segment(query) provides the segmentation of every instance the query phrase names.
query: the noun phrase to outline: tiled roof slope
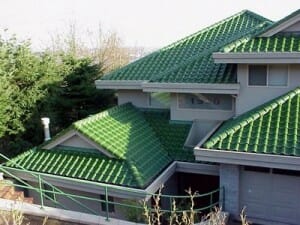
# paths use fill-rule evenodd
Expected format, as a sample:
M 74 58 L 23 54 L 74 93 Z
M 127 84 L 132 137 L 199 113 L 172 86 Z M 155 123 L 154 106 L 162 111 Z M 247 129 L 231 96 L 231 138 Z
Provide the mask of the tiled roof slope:
M 300 86 L 294 90 L 286 94 L 252 110 L 234 119 L 225 122 L 218 130 L 203 146 L 204 148 L 211 149 L 217 149 L 242 152 L 248 152 L 269 154 L 293 156 L 300 156 Z
M 65 148 L 47 150 L 39 149 L 33 149 L 26 152 L 13 159 L 13 161 L 7 163 L 7 166 L 14 167 L 18 167 L 13 163 L 15 163 L 29 170 L 37 172 L 50 174 L 93 181 L 98 182 L 109 183 L 126 186 L 139 186 L 139 184 L 134 177 L 129 164 L 125 161 L 106 157 L 99 154 L 87 153 L 83 148 L 81 153 L 65 147 Z
M 170 115 L 169 111 L 145 111 L 144 114 L 145 118 L 157 135 L 165 149 L 172 158 L 173 160 L 184 161 L 194 161 L 194 155 L 192 149 L 185 149 L 184 144 L 189 132 L 191 125 L 190 123 L 170 123 L 169 121 Z
M 190 125 L 186 124 L 178 125 L 169 124 L 169 112 L 158 112 L 144 113 L 130 104 L 125 105 L 117 106 L 103 112 L 74 123 L 70 129 L 75 129 L 88 138 L 101 146 L 115 156 L 111 158 L 100 153 L 95 153 L 78 148 L 65 147 L 61 147 L 49 150 L 40 149 L 30 150 L 14 158 L 13 161 L 32 171 L 76 178 L 131 187 L 144 188 L 154 179 L 174 160 L 191 161 L 192 150 L 188 152 L 183 150 L 183 145 L 188 134 Z M 13 167 L 18 167 L 11 162 L 6 165 Z M 157 126 L 161 123 L 161 127 Z
M 231 83 L 236 82 L 235 75 L 230 73 L 231 67 L 224 64 L 214 64 L 211 56 L 212 52 L 217 51 L 222 47 L 244 36 L 252 34 L 262 30 L 272 22 L 260 16 L 249 11 L 243 11 L 237 14 L 185 38 L 147 56 L 109 74 L 103 77 L 102 80 L 138 80 L 158 82 L 189 83 L 193 82 L 202 83 Z
M 226 48 L 224 48 L 224 52 L 241 53 L 249 53 L 270 52 L 278 53 L 283 52 L 300 52 L 300 36 L 291 36 L 293 35 L 288 36 L 276 35 L 278 36 L 266 37 L 258 37 L 248 40 L 246 40 L 238 42 L 234 45 L 229 46 Z

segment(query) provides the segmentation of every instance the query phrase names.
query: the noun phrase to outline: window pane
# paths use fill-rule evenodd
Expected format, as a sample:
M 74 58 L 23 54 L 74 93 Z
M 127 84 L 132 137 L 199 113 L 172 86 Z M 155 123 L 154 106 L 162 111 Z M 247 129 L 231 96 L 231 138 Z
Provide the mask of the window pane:
M 232 98 L 230 95 L 210 94 L 180 94 L 178 100 L 178 104 L 179 108 L 199 109 L 214 110 L 232 110 Z
M 267 84 L 266 80 L 267 76 L 267 66 L 265 65 L 249 65 L 249 72 L 248 83 L 249 85 L 258 86 L 266 86 Z
M 286 65 L 269 65 L 268 83 L 269 86 L 287 86 L 288 78 L 288 66 Z

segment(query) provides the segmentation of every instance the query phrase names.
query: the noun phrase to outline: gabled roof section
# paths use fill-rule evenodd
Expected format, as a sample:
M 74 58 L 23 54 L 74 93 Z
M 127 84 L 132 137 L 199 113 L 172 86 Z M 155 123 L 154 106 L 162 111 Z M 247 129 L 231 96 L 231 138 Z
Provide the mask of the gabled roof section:
M 296 23 L 300 21 L 300 9 L 299 9 L 294 12 L 280 20 L 276 22 L 264 31 L 258 36 L 265 37 L 269 37 L 274 35 Z
M 107 75 L 102 78 L 103 81 L 148 81 L 155 82 L 178 83 L 236 83 L 235 73 L 229 73 L 232 69 L 231 65 L 215 65 L 211 57 L 212 52 L 217 51 L 222 47 L 244 36 L 259 32 L 272 22 L 252 12 L 245 10 L 209 27 L 187 37 L 168 46 L 145 57 Z M 101 80 L 95 82 L 100 85 Z
M 234 151 L 238 152 L 257 153 L 276 155 L 293 156 L 300 157 L 300 86 L 294 90 L 286 94 L 252 110 L 234 119 L 225 122 L 217 131 L 203 146 L 203 148 L 210 149 Z

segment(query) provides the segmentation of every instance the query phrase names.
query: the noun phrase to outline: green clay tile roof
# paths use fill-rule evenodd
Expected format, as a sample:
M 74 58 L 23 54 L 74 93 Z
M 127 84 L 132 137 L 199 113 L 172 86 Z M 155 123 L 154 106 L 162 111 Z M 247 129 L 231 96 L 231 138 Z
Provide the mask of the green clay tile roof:
M 26 152 L 13 159 L 12 161 L 7 163 L 7 166 L 16 167 L 15 163 L 29 170 L 37 172 L 56 175 L 92 181 L 98 182 L 109 183 L 126 186 L 140 186 L 133 175 L 133 174 L 129 164 L 125 161 L 112 158 L 112 159 L 94 153 L 86 153 L 83 148 L 81 153 L 66 148 L 48 150 L 38 149 L 33 149 Z
M 236 43 L 236 44 L 226 48 L 224 48 L 224 52 L 239 53 L 251 53 L 272 52 L 276 53 L 287 52 L 300 52 L 300 36 L 288 36 L 276 35 L 278 36 L 266 37 L 257 37 L 252 39 L 239 42 Z
M 208 141 L 202 147 L 209 149 L 216 149 L 243 152 L 268 154 L 294 156 L 300 156 L 300 86 L 298 88 L 286 94 L 235 118 L 224 123 Z
M 82 134 L 101 146 L 114 155 L 116 158 L 125 160 L 130 163 L 137 179 L 142 187 L 143 186 L 149 183 L 154 176 L 171 162 L 171 159 L 164 150 L 159 140 L 139 110 L 130 104 L 126 104 L 120 106 L 114 107 L 106 111 L 84 119 L 73 124 L 74 128 Z
M 184 143 L 190 128 L 191 124 L 169 124 L 169 112 L 143 112 L 132 105 L 128 103 L 123 105 L 114 107 L 110 109 L 74 123 L 68 130 L 74 129 L 95 143 L 101 146 L 114 157 L 109 157 L 97 150 L 62 146 L 58 146 L 53 149 L 48 150 L 44 149 L 38 149 L 30 150 L 14 158 L 12 162 L 15 162 L 29 170 L 37 172 L 88 180 L 105 183 L 140 188 L 144 188 L 148 185 L 174 160 L 189 161 L 193 161 L 193 154 L 191 149 L 183 149 Z M 63 132 L 51 140 L 54 141 L 67 132 Z M 18 167 L 15 163 L 6 163 L 11 167 Z
M 243 11 L 237 14 L 185 38 L 138 60 L 122 68 L 105 75 L 101 80 L 120 80 L 163 82 L 182 83 L 231 83 L 236 82 L 235 74 L 229 73 L 231 69 L 231 65 L 218 65 L 214 64 L 211 56 L 213 52 L 217 51 L 224 46 L 247 35 L 252 35 L 264 29 L 271 24 L 271 21 L 249 11 Z
M 147 121 L 155 132 L 156 133 L 165 149 L 173 160 L 184 161 L 195 161 L 194 156 L 192 149 L 184 148 L 184 144 L 189 132 L 191 127 L 191 123 L 170 123 L 169 121 L 170 115 L 169 111 L 154 112 L 152 111 L 144 111 L 144 115 Z

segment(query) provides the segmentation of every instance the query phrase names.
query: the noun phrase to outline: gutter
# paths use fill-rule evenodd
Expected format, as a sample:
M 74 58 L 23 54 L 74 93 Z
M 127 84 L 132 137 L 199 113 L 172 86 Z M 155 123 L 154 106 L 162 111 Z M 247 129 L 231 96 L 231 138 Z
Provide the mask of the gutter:
M 197 161 L 203 161 L 219 163 L 239 165 L 256 166 L 260 167 L 275 168 L 283 169 L 300 171 L 300 157 L 291 156 L 277 155 L 258 153 L 239 152 L 235 151 L 225 150 L 207 149 L 199 147 L 194 147 L 194 154 Z
M 251 53 L 247 52 L 243 53 L 230 53 L 216 52 L 214 53 L 213 54 L 213 58 L 215 63 L 225 63 L 246 64 L 250 63 L 265 64 L 288 64 L 286 63 L 293 64 L 299 64 L 300 62 L 300 52 L 255 52 Z

